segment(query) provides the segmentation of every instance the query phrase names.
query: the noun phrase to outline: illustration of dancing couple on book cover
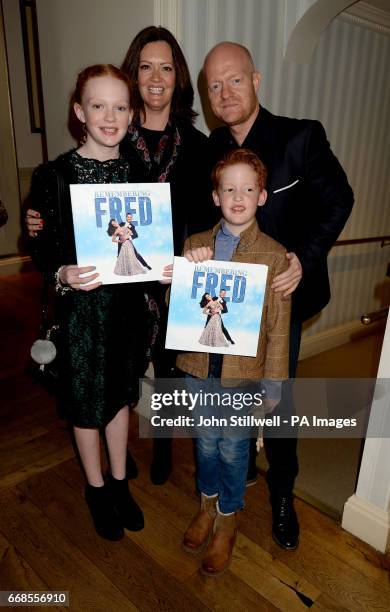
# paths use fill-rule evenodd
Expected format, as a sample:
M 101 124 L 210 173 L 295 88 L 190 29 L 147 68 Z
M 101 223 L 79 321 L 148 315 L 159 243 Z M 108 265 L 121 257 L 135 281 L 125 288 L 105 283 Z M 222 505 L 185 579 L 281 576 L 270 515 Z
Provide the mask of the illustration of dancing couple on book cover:
M 108 226 L 107 233 L 111 238 L 112 242 L 117 243 L 117 260 L 114 269 L 114 274 L 128 276 L 138 274 L 143 274 L 152 269 L 136 249 L 133 242 L 139 236 L 132 222 L 133 218 L 133 214 L 127 213 L 125 222 L 119 223 L 114 219 L 110 219 Z
M 222 346 L 226 347 L 230 345 L 235 344 L 224 324 L 222 315 L 228 313 L 227 303 L 225 299 L 226 294 L 226 290 L 221 289 L 218 297 L 212 296 L 208 293 L 204 294 L 200 302 L 200 306 L 207 317 L 204 329 L 199 339 L 199 343 L 207 346 L 218 347 Z
M 249 356 L 255 356 L 257 351 L 267 274 L 267 266 L 263 265 L 211 260 L 198 264 L 189 261 L 184 257 L 175 257 L 174 262 L 172 283 L 170 293 L 167 333 L 165 346 L 170 349 L 187 351 Z

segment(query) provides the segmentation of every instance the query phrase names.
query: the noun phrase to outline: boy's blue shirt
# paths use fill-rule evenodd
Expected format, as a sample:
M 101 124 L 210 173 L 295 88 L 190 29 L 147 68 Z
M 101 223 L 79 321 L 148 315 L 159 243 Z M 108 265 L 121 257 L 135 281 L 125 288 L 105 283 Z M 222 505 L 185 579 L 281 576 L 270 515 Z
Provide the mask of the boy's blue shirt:
M 222 261 L 231 261 L 234 250 L 236 249 L 240 241 L 240 235 L 234 235 L 226 226 L 225 220 L 222 219 L 220 228 L 216 236 L 215 243 L 215 260 Z

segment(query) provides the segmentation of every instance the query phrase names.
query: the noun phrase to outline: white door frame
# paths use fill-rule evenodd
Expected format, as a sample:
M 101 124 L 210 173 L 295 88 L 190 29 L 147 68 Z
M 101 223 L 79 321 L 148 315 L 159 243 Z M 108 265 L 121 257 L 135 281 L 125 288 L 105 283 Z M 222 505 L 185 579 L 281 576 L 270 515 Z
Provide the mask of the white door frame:
M 356 491 L 347 501 L 344 507 L 342 527 L 360 539 L 366 542 L 382 552 L 390 550 L 390 403 L 390 317 L 388 315 L 374 395 L 358 480 Z

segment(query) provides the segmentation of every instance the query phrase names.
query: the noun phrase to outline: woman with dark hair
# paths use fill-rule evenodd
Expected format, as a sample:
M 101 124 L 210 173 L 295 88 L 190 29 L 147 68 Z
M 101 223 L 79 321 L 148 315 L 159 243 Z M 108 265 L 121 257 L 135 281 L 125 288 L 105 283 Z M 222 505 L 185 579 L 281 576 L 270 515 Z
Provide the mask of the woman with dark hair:
M 181 255 L 185 236 L 208 229 L 216 214 L 211 198 L 210 167 L 208 153 L 207 137 L 193 126 L 196 114 L 193 108 L 194 93 L 187 64 L 179 45 L 173 35 L 163 27 L 149 26 L 140 31 L 131 43 L 122 66 L 123 71 L 129 76 L 133 120 L 120 147 L 122 155 L 130 164 L 132 180 L 138 182 L 170 182 L 174 248 L 176 255 Z M 157 283 L 151 283 L 151 289 L 160 309 L 162 319 L 153 357 L 155 378 L 166 378 L 175 374 L 176 352 L 164 349 L 167 313 L 164 287 Z M 168 478 L 171 468 L 171 440 L 162 438 L 154 440 L 151 480 L 156 484 L 163 484 Z M 34 235 L 43 225 L 38 213 L 28 210 L 27 215 L 27 224 L 30 235 Z M 133 473 L 137 470 L 133 464 Z
M 131 85 L 131 98 L 133 118 L 126 137 L 121 144 L 121 150 L 125 158 L 129 160 L 134 174 L 140 182 L 170 182 L 171 192 L 173 235 L 175 255 L 181 255 L 185 236 L 206 229 L 215 213 L 211 198 L 210 170 L 206 136 L 192 125 L 197 114 L 193 109 L 194 93 L 187 63 L 178 43 L 172 34 L 163 27 L 149 26 L 140 31 L 131 44 L 121 68 L 129 77 Z M 162 319 L 153 357 L 154 372 L 157 379 L 180 375 L 175 367 L 176 352 L 164 348 L 166 329 L 167 312 L 164 287 L 156 283 L 152 292 L 159 306 Z M 163 484 L 167 479 L 171 469 L 171 441 L 169 437 L 154 439 L 151 478 L 154 484 Z
M 134 123 L 144 123 L 147 119 L 147 111 L 144 106 L 146 102 L 139 89 L 138 82 L 139 71 L 142 52 L 147 44 L 165 42 L 170 48 L 174 67 L 175 77 L 175 87 L 170 102 L 170 115 L 174 118 L 180 118 L 181 121 L 186 120 L 192 124 L 197 115 L 193 109 L 194 93 L 188 68 L 186 61 L 179 45 L 175 38 L 166 28 L 159 26 L 149 26 L 139 32 L 131 44 L 126 55 L 121 67 L 122 71 L 128 75 L 131 85 L 131 93 L 133 116 Z
M 129 77 L 131 85 L 131 99 L 133 118 L 126 137 L 121 144 L 121 151 L 130 162 L 134 174 L 139 182 L 169 182 L 171 187 L 172 215 L 175 255 L 181 255 L 184 239 L 188 234 L 205 229 L 214 210 L 211 199 L 210 169 L 208 158 L 207 137 L 192 125 L 197 115 L 193 109 L 194 93 L 186 60 L 174 36 L 164 27 L 150 26 L 140 31 L 131 43 L 121 68 Z M 195 181 L 196 187 L 191 188 Z

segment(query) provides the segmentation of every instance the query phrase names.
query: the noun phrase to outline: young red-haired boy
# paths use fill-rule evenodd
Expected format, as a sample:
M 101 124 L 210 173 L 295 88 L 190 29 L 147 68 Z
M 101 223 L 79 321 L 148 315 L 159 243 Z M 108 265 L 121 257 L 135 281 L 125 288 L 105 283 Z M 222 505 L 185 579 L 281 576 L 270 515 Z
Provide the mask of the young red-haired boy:
M 222 220 L 211 230 L 190 236 L 185 242 L 184 253 L 188 260 L 198 263 L 208 259 L 267 265 L 268 271 L 257 353 L 255 357 L 198 353 L 182 353 L 177 360 L 177 366 L 188 375 L 189 384 L 210 378 L 217 379 L 220 390 L 226 387 L 241 388 L 261 382 L 268 396 L 265 401 L 267 410 L 273 409 L 280 400 L 281 381 L 288 378 L 288 369 L 290 310 L 290 299 L 270 289 L 274 278 L 288 268 L 285 248 L 260 230 L 256 218 L 258 207 L 265 204 L 267 196 L 265 188 L 267 175 L 265 167 L 255 154 L 245 149 L 237 149 L 228 153 L 213 169 L 213 198 L 216 206 L 221 208 Z M 182 548 L 188 553 L 198 553 L 207 548 L 201 567 L 201 573 L 208 576 L 218 576 L 230 565 L 237 529 L 236 514 L 243 507 L 249 456 L 249 436 L 226 435 L 226 431 L 203 433 L 203 429 L 201 435 L 195 439 L 197 462 L 197 485 L 201 495 L 200 509 L 189 526 L 183 538 Z

